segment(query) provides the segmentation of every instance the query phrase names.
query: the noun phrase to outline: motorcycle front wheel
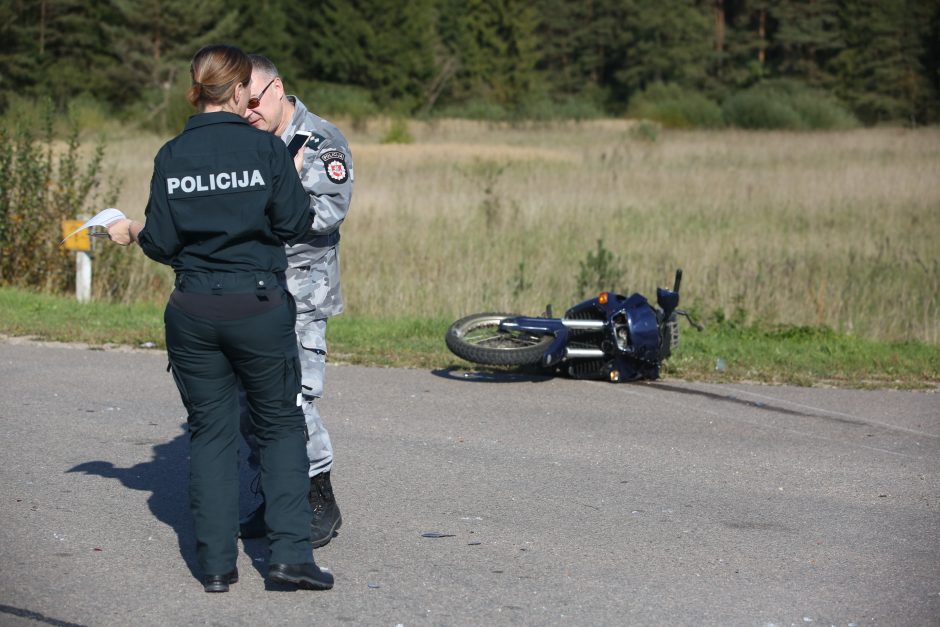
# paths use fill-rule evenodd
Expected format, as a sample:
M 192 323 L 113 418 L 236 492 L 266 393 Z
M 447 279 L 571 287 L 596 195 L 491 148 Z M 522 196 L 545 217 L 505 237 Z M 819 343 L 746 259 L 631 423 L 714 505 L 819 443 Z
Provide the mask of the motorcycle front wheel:
M 554 335 L 538 335 L 516 331 L 508 332 L 499 330 L 500 322 L 506 318 L 515 317 L 515 314 L 501 313 L 478 313 L 463 318 L 453 323 L 449 328 L 445 337 L 447 346 L 455 355 L 473 363 L 504 366 L 535 364 L 539 362 L 554 338 Z

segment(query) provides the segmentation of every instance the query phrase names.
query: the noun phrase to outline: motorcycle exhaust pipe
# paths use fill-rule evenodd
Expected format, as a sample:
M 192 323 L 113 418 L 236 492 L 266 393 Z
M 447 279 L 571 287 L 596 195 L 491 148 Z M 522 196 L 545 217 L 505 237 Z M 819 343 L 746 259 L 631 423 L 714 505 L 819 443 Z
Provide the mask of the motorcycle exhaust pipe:
M 574 348 L 566 347 L 566 358 L 601 358 L 605 357 L 604 351 L 600 349 L 584 348 Z

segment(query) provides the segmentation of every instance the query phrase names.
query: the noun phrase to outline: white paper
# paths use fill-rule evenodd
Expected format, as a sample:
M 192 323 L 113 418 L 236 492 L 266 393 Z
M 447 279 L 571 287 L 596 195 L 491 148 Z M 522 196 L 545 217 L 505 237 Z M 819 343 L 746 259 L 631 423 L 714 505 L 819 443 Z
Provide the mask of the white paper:
M 88 220 L 84 224 L 64 238 L 60 244 L 79 231 L 95 226 L 100 226 L 104 227 L 120 219 L 126 219 L 125 214 L 118 209 L 114 208 L 106 208 Z

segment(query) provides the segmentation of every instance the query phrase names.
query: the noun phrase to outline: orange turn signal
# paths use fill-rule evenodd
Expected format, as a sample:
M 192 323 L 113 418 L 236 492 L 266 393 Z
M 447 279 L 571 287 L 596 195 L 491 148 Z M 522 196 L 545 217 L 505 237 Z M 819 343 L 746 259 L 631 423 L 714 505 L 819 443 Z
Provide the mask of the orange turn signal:
M 608 292 L 603 292 L 599 294 L 598 299 L 599 303 L 603 305 L 607 304 L 609 295 Z

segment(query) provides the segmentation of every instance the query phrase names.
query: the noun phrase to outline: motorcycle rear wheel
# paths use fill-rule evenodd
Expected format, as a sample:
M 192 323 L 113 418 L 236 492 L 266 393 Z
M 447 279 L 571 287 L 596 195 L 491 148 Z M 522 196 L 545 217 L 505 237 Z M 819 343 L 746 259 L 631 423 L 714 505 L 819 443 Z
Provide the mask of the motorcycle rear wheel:
M 473 314 L 454 322 L 449 328 L 445 337 L 446 344 L 455 355 L 473 363 L 503 366 L 536 364 L 540 361 L 554 338 L 552 335 L 538 335 L 521 332 L 507 332 L 499 330 L 499 324 L 503 319 L 516 316 L 515 314 L 489 312 Z

